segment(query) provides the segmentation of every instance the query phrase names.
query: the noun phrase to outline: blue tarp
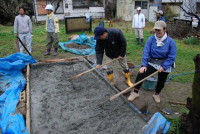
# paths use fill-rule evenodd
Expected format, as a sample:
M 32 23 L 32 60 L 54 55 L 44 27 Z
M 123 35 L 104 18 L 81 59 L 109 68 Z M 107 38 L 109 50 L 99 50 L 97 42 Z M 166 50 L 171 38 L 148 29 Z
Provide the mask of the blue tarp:
M 161 134 L 166 134 L 168 130 L 170 127 L 170 122 L 166 121 L 168 120 L 166 119 L 158 112 L 157 113 L 156 112 L 150 120 L 149 119 L 147 126 L 146 124 L 143 130 L 143 133 L 146 134 L 158 134 L 156 133 Z
M 15 113 L 15 109 L 19 101 L 19 96 L 20 92 L 24 89 L 26 82 L 26 81 L 21 71 L 22 69 L 26 67 L 27 64 L 36 63 L 37 61 L 32 57 L 26 54 L 20 53 L 16 53 L 4 58 L 0 58 L 0 91 L 4 93 L 0 96 L 0 128 L 3 134 L 28 134 L 27 129 L 25 126 L 24 120 L 22 115 Z
M 68 51 L 68 52 L 80 55 L 94 55 L 95 53 L 96 39 L 95 41 L 93 37 L 89 38 L 83 33 L 84 34 L 80 35 L 79 36 L 77 39 L 68 41 L 69 42 L 59 42 L 59 44 L 63 50 Z M 70 43 L 76 43 L 80 45 L 88 45 L 90 47 L 92 48 L 83 49 L 67 48 L 67 44 L 69 44 Z

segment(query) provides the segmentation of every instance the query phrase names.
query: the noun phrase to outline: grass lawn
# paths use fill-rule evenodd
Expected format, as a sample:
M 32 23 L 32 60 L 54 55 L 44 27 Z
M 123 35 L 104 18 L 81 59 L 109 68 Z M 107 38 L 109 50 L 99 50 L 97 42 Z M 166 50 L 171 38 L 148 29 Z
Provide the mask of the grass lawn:
M 171 75 L 179 74 L 187 72 L 190 72 L 194 70 L 194 63 L 192 59 L 196 54 L 200 53 L 200 44 L 196 45 L 189 45 L 185 44 L 182 40 L 178 39 L 174 39 L 176 43 L 177 47 L 176 69 L 174 71 Z M 136 66 L 140 66 L 142 58 L 143 47 L 139 46 L 141 45 L 136 45 L 136 41 L 135 37 L 134 32 L 131 28 L 131 22 L 114 22 L 114 27 L 122 30 L 126 38 L 127 42 L 127 51 L 132 52 L 127 56 L 129 61 L 133 62 Z M 38 60 L 43 60 L 48 59 L 41 53 L 45 52 L 46 38 L 45 25 L 39 24 L 38 26 L 34 24 L 33 23 L 32 42 L 32 48 L 33 50 L 32 55 Z M 15 37 L 13 31 L 13 26 L 4 26 L 0 25 L 0 57 L 4 57 L 16 52 L 16 46 Z M 80 34 L 83 32 L 79 32 L 68 34 L 65 33 L 65 27 L 64 22 L 60 22 L 60 26 L 59 41 L 63 42 L 67 41 L 69 36 L 76 34 Z M 172 81 L 176 82 L 187 83 L 187 82 L 191 83 L 193 80 L 193 74 L 188 74 L 190 75 L 185 75 L 177 77 L 174 77 Z M 149 32 L 153 30 L 153 23 L 148 23 L 147 21 L 146 26 L 144 32 L 144 40 L 146 41 L 152 34 Z M 55 58 L 65 58 L 74 56 L 78 56 L 76 55 L 65 52 L 61 49 L 59 49 L 59 55 Z M 95 26 L 97 26 L 99 22 L 95 21 L 93 24 L 92 29 L 94 30 Z M 85 32 L 88 35 L 93 35 L 93 33 Z M 109 23 L 105 23 L 105 27 L 107 28 Z M 47 58 L 54 58 L 56 57 L 50 56 Z

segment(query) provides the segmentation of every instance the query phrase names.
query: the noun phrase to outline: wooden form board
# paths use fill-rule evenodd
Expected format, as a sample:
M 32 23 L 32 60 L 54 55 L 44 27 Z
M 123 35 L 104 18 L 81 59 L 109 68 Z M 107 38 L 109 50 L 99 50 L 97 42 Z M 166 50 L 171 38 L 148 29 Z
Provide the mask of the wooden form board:
M 65 23 L 66 33 L 76 32 L 81 31 L 90 31 L 90 33 L 92 29 L 92 25 L 91 21 L 88 23 L 86 23 L 86 17 L 66 17 L 65 19 Z
M 28 63 L 27 68 L 27 75 L 26 73 L 27 77 L 26 75 L 27 79 L 26 77 L 27 82 L 26 89 L 27 96 L 26 111 L 26 126 L 29 134 L 31 133 L 30 126 L 31 119 L 30 114 L 30 83 L 29 79 L 30 75 L 30 66 Z

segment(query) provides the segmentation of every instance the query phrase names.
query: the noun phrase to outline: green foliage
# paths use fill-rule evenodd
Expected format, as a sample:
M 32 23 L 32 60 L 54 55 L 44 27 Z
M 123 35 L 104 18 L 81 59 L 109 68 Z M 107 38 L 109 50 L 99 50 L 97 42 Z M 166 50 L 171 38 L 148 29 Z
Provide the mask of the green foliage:
M 177 117 L 179 118 L 171 118 L 167 119 L 170 123 L 170 127 L 167 133 L 168 134 L 181 134 L 180 130 L 181 124 L 181 117 Z
M 164 15 L 165 15 L 167 21 L 174 19 L 172 18 L 174 17 L 179 16 L 173 12 L 170 7 L 168 3 L 165 7 Z
M 198 37 L 190 36 L 192 37 L 189 37 L 183 38 L 184 43 L 189 44 L 196 45 L 200 45 L 200 41 L 199 41 Z
M 25 12 L 27 15 L 32 16 L 34 14 L 33 9 L 33 5 L 32 0 L 0 0 L 0 18 L 4 18 L 2 19 L 0 19 L 0 24 L 3 24 L 9 26 L 13 25 L 14 21 L 16 15 L 18 15 L 18 11 L 19 7 L 23 6 L 24 7 L 26 11 Z

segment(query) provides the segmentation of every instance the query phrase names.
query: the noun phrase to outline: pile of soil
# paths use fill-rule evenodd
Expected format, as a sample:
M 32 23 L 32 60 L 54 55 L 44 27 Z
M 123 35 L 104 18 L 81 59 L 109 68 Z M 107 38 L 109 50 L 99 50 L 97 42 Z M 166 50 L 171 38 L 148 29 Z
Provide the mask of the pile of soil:
M 75 43 L 70 43 L 66 45 L 65 46 L 65 47 L 70 48 L 80 49 L 84 49 L 91 48 L 87 45 L 82 45 Z
M 120 98 L 116 98 L 116 99 L 101 106 L 104 101 L 117 93 L 110 89 L 110 85 L 104 80 L 94 71 L 86 74 L 76 79 L 69 81 L 69 77 L 70 78 L 91 68 L 84 63 L 86 62 L 79 62 L 72 62 L 63 64 L 54 64 L 39 66 L 34 69 L 31 69 L 30 81 L 31 91 L 31 126 L 32 134 L 45 133 L 57 133 L 61 134 L 70 133 L 100 133 L 104 134 L 109 133 L 109 134 L 124 133 L 132 133 L 137 134 L 142 133 L 142 128 L 146 123 Z

